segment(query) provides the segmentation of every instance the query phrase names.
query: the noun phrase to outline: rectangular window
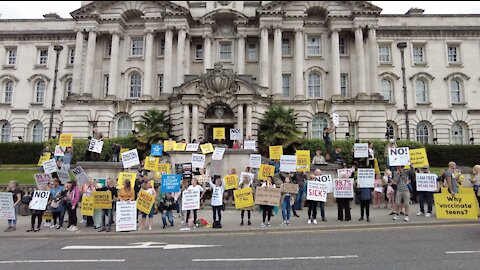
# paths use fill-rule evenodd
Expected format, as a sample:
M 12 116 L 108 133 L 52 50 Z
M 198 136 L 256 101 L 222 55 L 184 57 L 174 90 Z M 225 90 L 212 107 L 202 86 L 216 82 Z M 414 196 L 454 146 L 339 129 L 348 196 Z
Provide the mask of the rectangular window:
M 379 48 L 379 62 L 382 63 L 391 63 L 391 46 L 389 45 L 380 45 Z
M 38 64 L 41 65 L 47 65 L 48 61 L 48 48 L 41 48 L 43 49 L 38 49 Z
M 68 63 L 69 65 L 73 65 L 75 60 L 75 48 L 69 48 L 68 53 Z
M 8 48 L 7 50 L 6 48 L 6 53 L 7 57 L 6 62 L 7 65 L 14 65 L 16 64 L 17 52 L 17 48 Z
M 133 56 L 142 56 L 143 54 L 143 38 L 136 38 L 131 40 L 131 48 L 130 55 Z
M 195 60 L 199 61 L 203 60 L 204 57 L 203 44 L 195 44 Z
M 342 55 L 346 55 L 348 54 L 347 47 L 347 42 L 345 37 L 339 37 L 339 54 Z
M 230 42 L 220 42 L 219 44 L 220 60 L 223 61 L 231 61 L 232 57 L 232 43 Z
M 291 75 L 289 74 L 282 74 L 282 93 L 284 97 L 290 97 L 291 81 Z
M 109 92 L 108 94 L 109 90 L 109 76 L 110 75 L 106 74 L 104 76 L 104 89 L 105 97 L 108 96 Z
M 426 62 L 425 59 L 425 46 L 423 45 L 413 45 L 412 50 L 413 48 L 413 63 L 416 64 L 423 64 Z
M 282 56 L 291 56 L 291 46 L 290 39 L 288 38 L 282 38 Z
M 456 64 L 460 62 L 460 53 L 459 46 L 457 45 L 448 45 L 447 49 L 448 51 L 448 63 L 451 64 Z
M 255 43 L 249 43 L 247 47 L 247 61 L 257 61 L 257 44 Z
M 321 54 L 320 39 L 319 37 L 309 37 L 307 40 L 307 55 L 310 56 L 318 56 Z
M 340 76 L 341 96 L 344 97 L 348 97 L 348 74 L 344 73 L 341 73 Z
M 163 37 L 161 38 L 160 39 L 159 43 L 159 47 L 158 56 L 159 56 L 163 57 L 165 53 L 165 38 Z
M 105 47 L 105 53 L 104 51 L 105 57 L 109 57 L 111 56 L 112 42 L 113 41 L 109 40 L 107 42 L 106 40 Z
M 163 74 L 159 74 L 158 77 L 158 88 L 159 94 L 160 96 L 163 92 Z
M 358 138 L 358 122 L 351 122 L 347 123 L 349 124 L 349 139 L 354 139 Z

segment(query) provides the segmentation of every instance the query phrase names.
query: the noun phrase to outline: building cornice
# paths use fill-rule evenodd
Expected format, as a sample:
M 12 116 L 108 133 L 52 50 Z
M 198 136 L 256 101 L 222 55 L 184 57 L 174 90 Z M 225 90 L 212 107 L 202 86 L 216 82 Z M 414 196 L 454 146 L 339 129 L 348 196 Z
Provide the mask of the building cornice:
M 379 26 L 376 32 L 377 37 L 424 37 L 473 37 L 480 36 L 480 26 L 451 27 L 446 26 L 438 27 L 424 27 L 420 26 L 410 27 L 397 27 Z

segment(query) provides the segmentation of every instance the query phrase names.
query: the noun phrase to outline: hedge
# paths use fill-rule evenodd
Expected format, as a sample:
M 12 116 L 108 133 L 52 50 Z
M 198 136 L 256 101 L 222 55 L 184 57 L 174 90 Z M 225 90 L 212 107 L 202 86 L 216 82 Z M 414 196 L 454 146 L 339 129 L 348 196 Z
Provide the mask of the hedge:
M 38 162 L 39 156 L 44 146 L 43 143 L 29 143 L 25 142 L 23 143 L 0 143 L 0 164 L 35 164 Z
M 451 161 L 455 161 L 458 165 L 463 166 L 467 166 L 472 167 L 477 164 L 480 164 L 479 156 L 480 150 L 480 145 L 427 145 L 426 147 L 427 155 L 429 160 L 430 166 L 439 167 L 448 167 L 448 163 Z

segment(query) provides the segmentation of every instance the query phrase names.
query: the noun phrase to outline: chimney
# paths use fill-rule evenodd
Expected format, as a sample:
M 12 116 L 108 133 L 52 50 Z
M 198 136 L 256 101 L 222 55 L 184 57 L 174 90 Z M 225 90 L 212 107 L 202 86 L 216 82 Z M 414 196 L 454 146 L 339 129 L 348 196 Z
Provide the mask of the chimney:
M 420 8 L 416 8 L 416 7 L 414 8 L 410 8 L 406 13 L 406 15 L 421 15 L 423 14 L 425 10 Z
M 46 14 L 43 15 L 44 19 L 58 20 L 62 18 L 56 13 L 52 13 L 54 12 Z

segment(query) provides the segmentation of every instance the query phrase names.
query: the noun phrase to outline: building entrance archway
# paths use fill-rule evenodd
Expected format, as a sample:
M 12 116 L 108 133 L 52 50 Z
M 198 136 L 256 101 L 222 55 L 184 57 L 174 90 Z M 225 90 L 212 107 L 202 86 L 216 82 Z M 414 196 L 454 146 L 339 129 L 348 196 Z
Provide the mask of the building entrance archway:
M 208 107 L 205 114 L 204 123 L 204 132 L 205 140 L 209 142 L 216 143 L 221 143 L 221 141 L 215 141 L 213 137 L 213 132 L 214 128 L 225 128 L 225 137 L 224 143 L 231 147 L 233 143 L 230 139 L 230 129 L 235 127 L 235 116 L 233 111 L 230 106 L 224 103 L 214 103 Z

